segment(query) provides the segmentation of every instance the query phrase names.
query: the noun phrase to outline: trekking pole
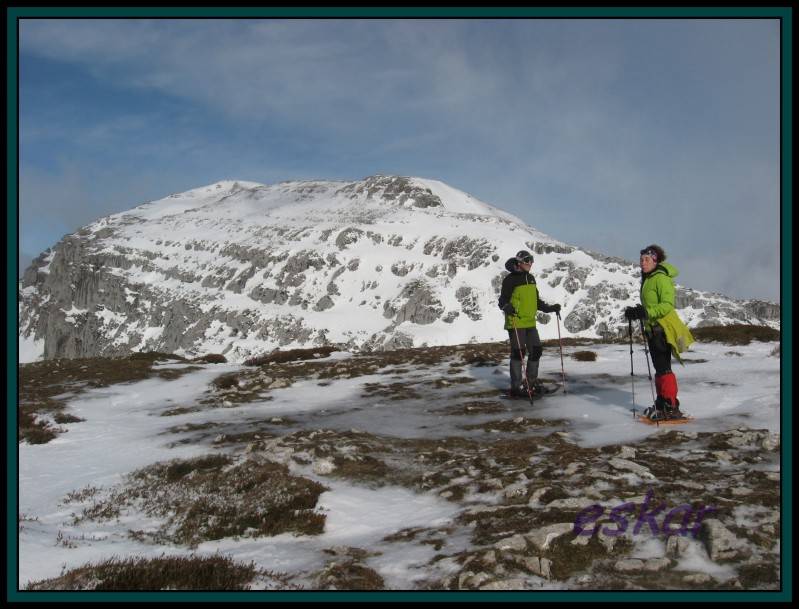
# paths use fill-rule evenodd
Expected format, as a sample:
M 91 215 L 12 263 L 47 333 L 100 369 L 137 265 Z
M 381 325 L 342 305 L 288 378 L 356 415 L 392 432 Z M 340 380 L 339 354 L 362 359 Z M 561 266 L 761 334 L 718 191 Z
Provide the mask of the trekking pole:
M 518 334 L 518 330 L 515 323 L 515 319 L 511 319 L 514 330 L 516 337 L 520 355 L 521 357 L 521 367 L 523 382 L 527 390 L 528 396 L 532 405 L 533 402 L 533 395 L 527 378 L 525 353 L 522 348 L 520 339 Z
M 633 418 L 635 418 L 636 414 L 635 392 L 634 387 L 634 377 L 633 354 L 633 343 L 632 320 L 628 318 L 628 330 L 630 346 L 631 372 L 632 395 L 633 411 Z
M 567 393 L 563 355 L 562 343 L 561 339 L 560 326 L 559 322 L 560 320 L 560 312 L 556 310 L 556 317 L 557 323 L 560 354 L 561 363 L 564 394 Z
M 653 403 L 654 404 L 656 400 L 655 396 L 655 392 L 654 385 L 652 378 L 650 365 L 649 360 L 649 355 L 646 337 L 644 329 L 643 319 L 639 319 L 640 326 L 642 338 L 643 343 L 646 357 L 647 366 Z

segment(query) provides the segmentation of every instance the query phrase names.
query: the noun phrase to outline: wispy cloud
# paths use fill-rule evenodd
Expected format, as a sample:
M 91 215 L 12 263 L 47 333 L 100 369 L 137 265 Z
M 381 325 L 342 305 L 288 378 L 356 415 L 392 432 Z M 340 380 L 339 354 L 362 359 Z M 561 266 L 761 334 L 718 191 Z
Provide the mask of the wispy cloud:
M 75 163 L 69 171 L 27 169 L 29 195 L 36 184 L 82 197 L 78 183 L 91 183 L 92 200 L 98 200 L 95 163 L 111 163 L 109 190 L 124 182 L 141 196 L 134 173 L 146 173 L 165 186 L 187 188 L 232 175 L 257 181 L 298 177 L 357 178 L 376 172 L 408 173 L 441 179 L 520 216 L 555 237 L 607 253 L 633 256 L 643 241 L 663 241 L 677 251 L 691 251 L 708 262 L 730 242 L 739 243 L 741 268 L 776 277 L 778 206 L 778 32 L 773 21 L 608 20 L 261 20 L 24 20 L 20 40 L 23 57 L 40 57 L 90 73 L 95 85 L 120 91 L 104 113 L 72 120 L 55 109 L 22 110 L 23 147 L 56 140 L 52 156 L 65 155 Z M 705 270 L 692 288 L 720 289 L 722 275 Z M 137 169 L 123 170 L 126 157 L 136 160 Z M 754 295 L 747 287 L 735 286 L 737 295 Z M 111 212 L 97 201 L 96 216 Z M 125 91 L 136 99 L 126 105 Z

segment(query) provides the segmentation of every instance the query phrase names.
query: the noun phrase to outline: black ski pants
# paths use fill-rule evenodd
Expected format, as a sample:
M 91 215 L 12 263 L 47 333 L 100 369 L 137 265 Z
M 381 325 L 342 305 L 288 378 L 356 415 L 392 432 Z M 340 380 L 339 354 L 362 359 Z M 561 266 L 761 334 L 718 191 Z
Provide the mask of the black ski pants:
M 671 371 L 672 350 L 666 339 L 664 329 L 658 324 L 654 324 L 653 328 L 647 335 L 649 348 L 652 361 L 655 368 L 656 375 L 661 375 Z
M 510 344 L 511 348 L 510 366 L 511 388 L 520 389 L 523 385 L 521 365 L 523 357 L 527 357 L 526 375 L 528 383 L 532 386 L 538 378 L 539 363 L 543 350 L 537 328 L 509 329 Z

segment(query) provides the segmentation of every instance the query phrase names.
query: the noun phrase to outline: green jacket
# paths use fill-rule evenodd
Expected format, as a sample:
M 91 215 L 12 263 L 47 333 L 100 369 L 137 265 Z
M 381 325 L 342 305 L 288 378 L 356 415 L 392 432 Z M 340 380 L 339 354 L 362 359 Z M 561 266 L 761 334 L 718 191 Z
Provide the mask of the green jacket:
M 502 309 L 508 303 L 512 304 L 517 315 L 512 316 L 505 314 L 505 330 L 511 330 L 514 326 L 519 329 L 536 327 L 536 318 L 538 310 L 547 313 L 555 312 L 555 305 L 551 305 L 543 301 L 540 297 L 535 279 L 531 274 L 516 270 L 512 270 L 514 259 L 510 258 L 506 263 L 506 269 L 510 271 L 503 281 L 498 305 Z
M 662 318 L 657 321 L 664 330 L 667 341 L 672 349 L 672 353 L 681 364 L 683 363 L 681 358 L 680 353 L 688 349 L 694 341 L 694 339 L 690 331 L 680 319 L 674 309 Z
M 658 323 L 665 331 L 667 341 L 670 345 L 676 358 L 681 361 L 679 354 L 687 349 L 694 340 L 688 328 L 680 319 L 675 310 L 675 293 L 674 278 L 680 273 L 674 266 L 666 262 L 662 262 L 648 275 L 644 277 L 641 289 L 641 301 L 647 313 L 645 324 L 646 331 L 650 333 L 654 323 Z

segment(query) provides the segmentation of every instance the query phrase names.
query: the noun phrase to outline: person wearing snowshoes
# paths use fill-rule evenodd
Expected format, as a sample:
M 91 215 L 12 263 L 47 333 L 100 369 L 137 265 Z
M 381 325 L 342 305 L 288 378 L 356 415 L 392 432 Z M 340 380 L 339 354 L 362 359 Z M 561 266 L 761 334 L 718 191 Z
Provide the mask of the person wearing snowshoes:
M 678 388 L 676 377 L 671 369 L 672 354 L 681 362 L 680 353 L 688 348 L 694 340 L 689 330 L 676 314 L 675 307 L 675 291 L 674 278 L 679 274 L 675 266 L 665 262 L 666 254 L 662 247 L 653 243 L 640 251 L 640 263 L 642 284 L 640 294 L 642 304 L 625 308 L 625 319 L 632 321 L 639 320 L 646 336 L 650 354 L 656 372 L 655 381 L 657 397 L 654 405 L 647 408 L 643 414 L 652 420 L 675 419 L 685 418 L 679 407 L 680 403 L 677 397 Z
M 543 392 L 538 377 L 539 363 L 543 350 L 536 326 L 536 317 L 538 310 L 549 313 L 559 314 L 561 308 L 560 304 L 549 305 L 540 298 L 535 279 L 530 272 L 533 262 L 532 253 L 522 250 L 506 261 L 505 268 L 509 273 L 503 281 L 498 305 L 505 315 L 505 328 L 509 333 L 511 349 L 510 362 L 511 397 L 532 397 Z M 522 378 L 522 362 L 525 352 L 527 356 L 526 379 Z

